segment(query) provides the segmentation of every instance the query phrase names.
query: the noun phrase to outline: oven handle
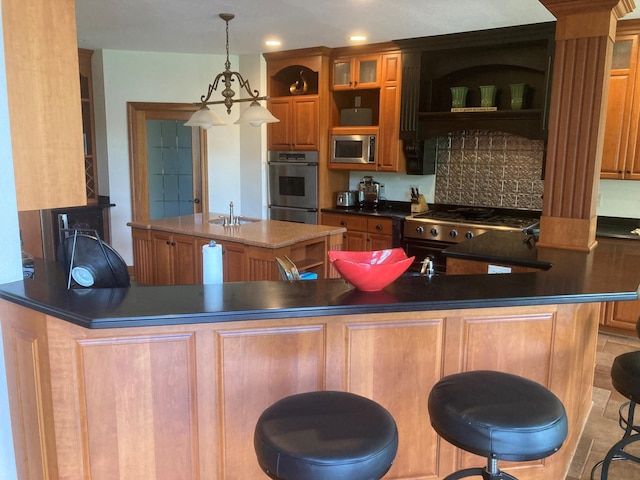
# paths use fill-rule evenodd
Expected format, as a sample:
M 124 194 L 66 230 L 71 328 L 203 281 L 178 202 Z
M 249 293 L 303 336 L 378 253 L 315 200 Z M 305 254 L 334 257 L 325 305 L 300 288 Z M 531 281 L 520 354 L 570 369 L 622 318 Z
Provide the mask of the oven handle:
M 269 165 L 280 166 L 310 166 L 317 167 L 319 163 L 313 162 L 283 162 L 271 161 L 273 162 L 269 162 L 268 161 Z

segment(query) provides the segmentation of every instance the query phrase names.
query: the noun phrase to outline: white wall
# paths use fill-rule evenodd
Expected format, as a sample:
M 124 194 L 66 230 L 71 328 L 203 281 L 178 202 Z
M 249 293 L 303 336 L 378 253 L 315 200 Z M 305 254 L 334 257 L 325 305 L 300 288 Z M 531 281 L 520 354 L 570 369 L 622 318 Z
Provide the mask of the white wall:
M 249 217 L 260 218 L 268 218 L 267 178 L 266 124 L 259 128 L 247 125 L 240 127 L 241 138 L 240 147 L 240 169 L 239 174 L 242 214 Z M 241 56 L 238 70 L 246 80 L 250 79 L 251 90 L 258 90 L 262 95 L 266 95 L 266 64 L 265 59 L 261 56 Z M 247 102 L 241 105 L 243 109 L 249 106 Z M 261 102 L 262 106 L 266 106 L 266 102 Z M 243 93 L 242 97 L 247 97 Z
M 108 162 L 108 181 L 99 178 L 99 187 L 101 195 L 108 195 L 116 207 L 111 209 L 112 244 L 130 266 L 133 262 L 130 228 L 126 224 L 132 219 L 130 193 L 129 159 L 126 104 L 130 102 L 167 102 L 190 103 L 199 100 L 216 74 L 224 70 L 225 56 L 213 55 L 158 53 L 105 50 L 94 54 L 94 88 L 96 107 L 96 124 L 97 152 L 104 172 L 104 162 Z M 232 200 L 237 215 L 256 216 L 261 217 L 263 190 L 263 152 L 265 126 L 259 128 L 234 125 L 240 110 L 236 105 L 229 116 L 224 106 L 217 105 L 211 107 L 227 122 L 228 126 L 214 127 L 208 130 L 209 208 L 211 212 L 226 213 Z M 242 57 L 242 65 L 246 72 L 239 68 L 240 58 L 230 57 L 231 69 L 240 71 L 246 78 L 259 80 L 265 67 L 260 56 Z M 222 99 L 220 92 L 225 86 L 219 86 L 214 99 Z M 237 97 L 242 96 L 239 88 L 235 88 Z M 263 89 L 252 84 L 253 89 Z M 103 187 L 107 182 L 108 190 Z
M 601 180 L 599 187 L 599 204 L 597 210 L 597 215 L 601 216 L 631 218 L 640 218 L 640 181 L 606 180 Z
M 21 255 L 13 165 L 7 97 L 6 77 L 2 28 L 2 11 L 0 7 L 0 206 L 0 230 L 2 234 L 0 238 L 0 283 L 6 283 L 22 279 Z M 10 420 L 3 344 L 0 331 L 0 480 L 16 480 L 17 476 Z

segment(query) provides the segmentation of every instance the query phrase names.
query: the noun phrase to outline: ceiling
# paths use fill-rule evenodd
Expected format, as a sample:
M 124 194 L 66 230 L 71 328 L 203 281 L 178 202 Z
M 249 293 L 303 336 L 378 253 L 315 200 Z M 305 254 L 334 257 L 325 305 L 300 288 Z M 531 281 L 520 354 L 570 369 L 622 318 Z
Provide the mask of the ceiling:
M 349 36 L 357 33 L 367 35 L 366 44 L 401 39 L 550 21 L 555 19 L 538 0 L 296 0 L 135 0 L 76 0 L 78 43 L 81 48 L 190 53 L 225 54 L 225 23 L 218 17 L 218 13 L 233 13 L 236 17 L 229 23 L 230 55 L 240 55 L 317 46 L 337 47 L 350 45 Z M 265 47 L 264 42 L 270 38 L 278 38 L 283 44 L 279 47 Z M 624 18 L 640 18 L 637 10 Z

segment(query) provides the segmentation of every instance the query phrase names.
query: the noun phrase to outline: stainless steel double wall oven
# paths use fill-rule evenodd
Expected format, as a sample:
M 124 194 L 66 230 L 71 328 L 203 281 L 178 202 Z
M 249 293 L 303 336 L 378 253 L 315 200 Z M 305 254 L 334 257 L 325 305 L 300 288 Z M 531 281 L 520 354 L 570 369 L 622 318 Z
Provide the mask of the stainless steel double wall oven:
M 318 151 L 269 151 L 268 164 L 269 219 L 274 220 L 280 220 L 311 224 L 318 224 Z

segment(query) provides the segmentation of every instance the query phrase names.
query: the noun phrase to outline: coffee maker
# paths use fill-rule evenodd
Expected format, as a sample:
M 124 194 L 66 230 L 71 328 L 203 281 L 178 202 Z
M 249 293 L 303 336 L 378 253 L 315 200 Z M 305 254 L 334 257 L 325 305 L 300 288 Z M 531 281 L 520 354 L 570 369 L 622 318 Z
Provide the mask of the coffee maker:
M 358 186 L 358 196 L 359 206 L 364 209 L 373 209 L 377 208 L 380 198 L 382 185 L 379 183 L 373 180 L 372 176 L 364 176 Z

